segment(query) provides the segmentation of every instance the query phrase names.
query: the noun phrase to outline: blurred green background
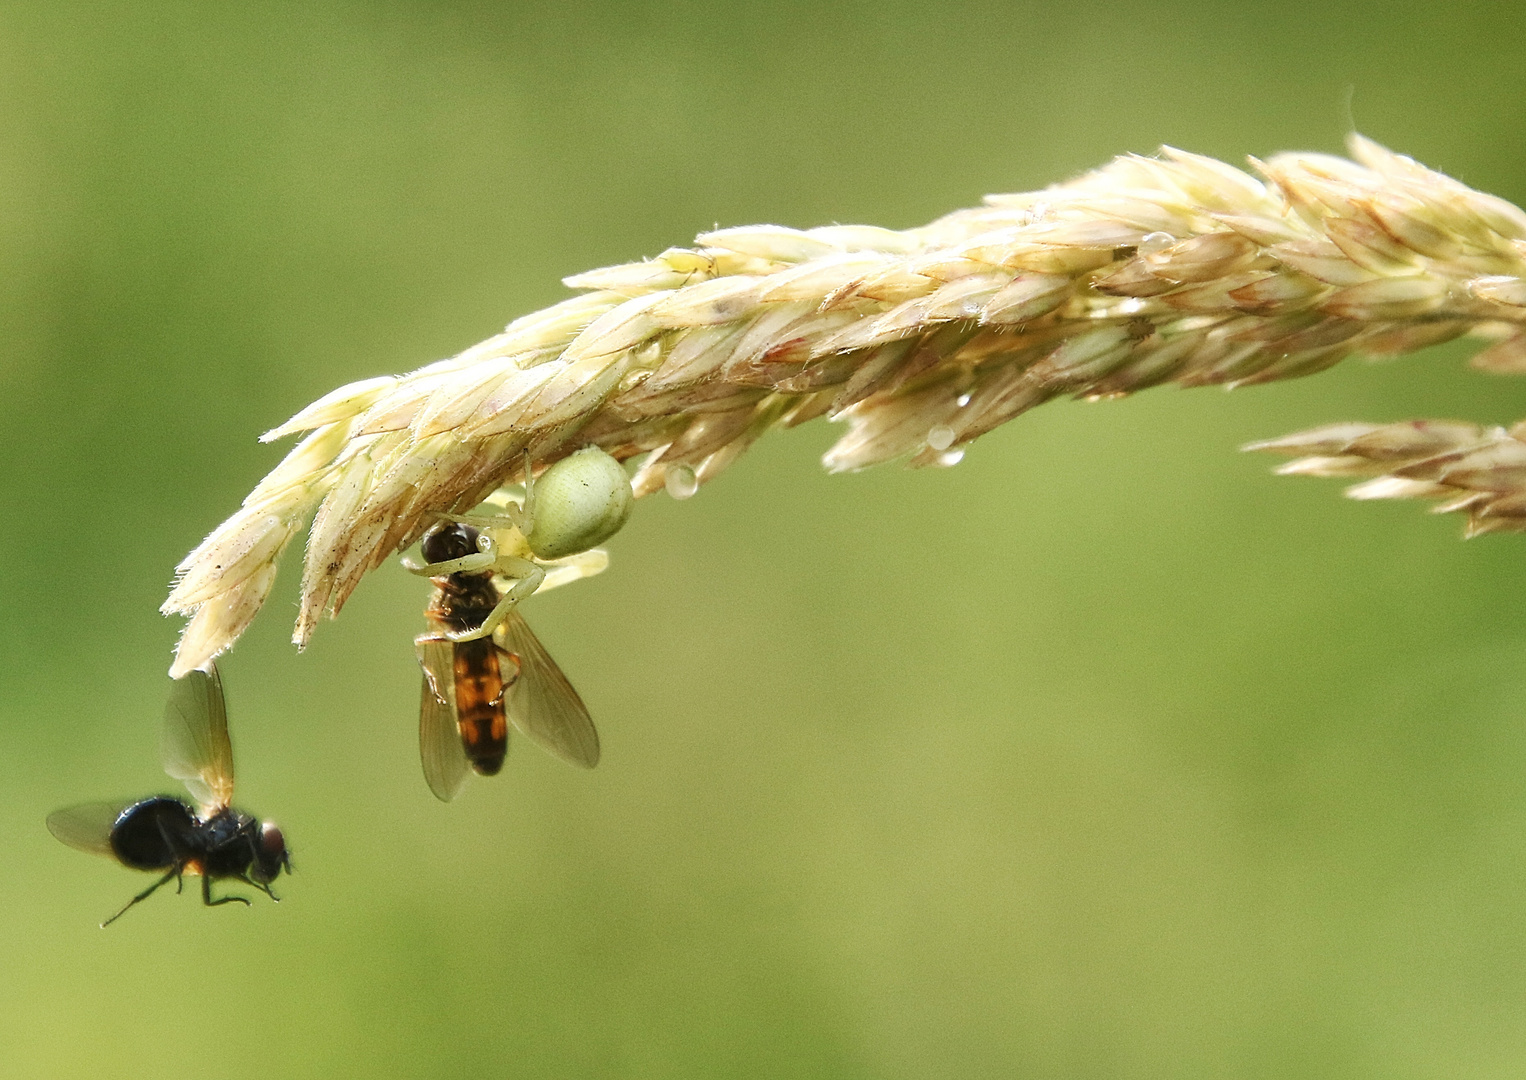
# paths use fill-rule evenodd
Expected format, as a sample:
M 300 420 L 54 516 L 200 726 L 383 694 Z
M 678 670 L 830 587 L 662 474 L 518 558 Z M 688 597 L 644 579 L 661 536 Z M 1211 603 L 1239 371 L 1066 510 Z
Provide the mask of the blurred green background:
M 75 801 L 171 790 L 155 759 L 166 667 L 179 624 L 156 615 L 174 563 L 227 514 L 282 453 L 254 437 L 338 383 L 440 359 L 563 295 L 562 275 L 655 253 L 716 224 L 921 223 L 991 191 L 1030 189 L 1162 141 L 1233 160 L 1288 149 L 1338 150 L 1348 125 L 1499 196 L 1526 203 L 1526 28 L 1514 5 L 874 3 L 518 6 L 491 2 L 63 3 L 0 5 L 0 650 L 0 1073 L 17 1076 L 424 1077 L 1519 1077 L 1526 1055 L 1526 630 L 1519 537 L 1459 543 L 1460 524 L 1407 505 L 1348 504 L 1333 483 L 1276 479 L 1238 444 L 1333 420 L 1450 416 L 1501 423 L 1526 416 L 1526 384 L 1467 372 L 1465 345 L 1239 393 L 1158 390 L 1118 404 L 1053 403 L 984 438 L 955 470 L 826 476 L 816 462 L 837 431 L 823 422 L 766 440 L 690 503 L 648 499 L 613 545 L 608 575 L 533 603 L 531 620 L 592 707 L 605 741 L 604 764 L 584 775 L 521 743 L 501 776 L 444 807 L 424 788 L 414 748 L 423 585 L 394 565 L 373 576 L 302 657 L 289 648 L 296 560 L 264 614 L 226 663 L 244 806 L 283 823 L 298 862 L 280 904 L 203 911 L 193 896 L 158 896 L 104 933 L 95 926 L 146 879 L 64 849 L 42 829 L 48 811 Z

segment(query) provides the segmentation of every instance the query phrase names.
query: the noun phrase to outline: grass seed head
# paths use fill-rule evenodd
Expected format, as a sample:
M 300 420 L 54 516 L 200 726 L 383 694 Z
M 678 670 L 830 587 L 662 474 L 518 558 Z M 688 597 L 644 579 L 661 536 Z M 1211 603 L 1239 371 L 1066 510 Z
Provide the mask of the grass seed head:
M 1100 401 L 1164 383 L 1237 386 L 1310 375 L 1354 354 L 1388 357 L 1473 332 L 1494 342 L 1474 362 L 1486 371 L 1526 372 L 1526 212 L 1353 135 L 1347 159 L 1322 154 L 1278 154 L 1247 171 L 1169 147 L 1152 157 L 1130 155 L 1045 191 L 996 196 L 912 230 L 845 225 L 803 230 L 770 225 L 716 230 L 649 260 L 590 271 L 565 280 L 585 293 L 514 321 L 495 337 L 411 374 L 361 380 L 330 393 L 263 437 L 311 432 L 230 518 L 182 562 L 164 610 L 192 615 L 172 670 L 181 675 L 229 647 L 266 599 L 281 552 L 310 519 L 295 642 L 305 644 L 320 618 L 335 616 L 363 576 L 419 537 L 440 513 L 463 513 L 521 472 L 527 454 L 538 472 L 590 445 L 622 461 L 645 454 L 631 482 L 634 494 L 692 495 L 768 430 L 825 415 L 847 428 L 823 461 L 834 472 L 900 459 L 916 467 L 952 464 L 977 436 L 1062 393 Z M 1283 471 L 1362 478 L 1354 498 L 1441 497 L 1441 509 L 1468 513 L 1472 533 L 1526 528 L 1526 447 L 1515 434 L 1448 421 L 1337 426 L 1254 446 L 1297 456 Z

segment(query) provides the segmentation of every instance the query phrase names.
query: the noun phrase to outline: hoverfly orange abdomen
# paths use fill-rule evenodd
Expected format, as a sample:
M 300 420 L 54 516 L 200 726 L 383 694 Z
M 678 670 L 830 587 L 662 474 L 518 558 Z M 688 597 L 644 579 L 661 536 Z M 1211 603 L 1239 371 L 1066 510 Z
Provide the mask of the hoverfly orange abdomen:
M 508 657 L 501 657 L 499 648 L 490 637 L 455 644 L 453 661 L 457 723 L 463 747 L 474 771 L 482 775 L 495 775 L 500 771 L 507 752 L 508 730 L 503 697 L 517 675 Z M 506 681 L 504 668 L 510 668 Z

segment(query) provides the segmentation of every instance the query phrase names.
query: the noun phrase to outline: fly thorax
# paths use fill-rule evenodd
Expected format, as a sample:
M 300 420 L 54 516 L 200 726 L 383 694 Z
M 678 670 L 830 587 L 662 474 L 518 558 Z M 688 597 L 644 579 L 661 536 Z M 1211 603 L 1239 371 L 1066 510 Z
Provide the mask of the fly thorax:
M 431 614 L 454 631 L 463 631 L 480 626 L 497 604 L 501 596 L 489 573 L 456 573 L 440 582 L 437 600 L 432 606 Z

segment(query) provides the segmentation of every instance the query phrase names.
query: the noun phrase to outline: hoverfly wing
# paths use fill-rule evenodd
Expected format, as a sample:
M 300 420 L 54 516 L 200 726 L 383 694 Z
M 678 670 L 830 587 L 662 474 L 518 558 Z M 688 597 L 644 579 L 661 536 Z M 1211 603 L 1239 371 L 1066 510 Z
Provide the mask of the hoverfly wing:
M 116 858 L 111 842 L 111 834 L 120 816 L 132 802 L 92 802 L 57 810 L 46 818 L 47 829 L 59 840 L 72 848 L 89 853 Z
M 511 611 L 496 634 L 499 647 L 517 656 L 520 676 L 506 692 L 505 709 L 509 721 L 524 734 L 551 753 L 573 764 L 592 769 L 601 757 L 598 735 L 587 709 L 577 692 L 516 610 Z
M 436 797 L 443 801 L 451 801 L 460 793 L 469 772 L 469 762 L 463 746 L 456 715 L 454 676 L 454 644 L 443 638 L 422 637 L 416 640 L 416 652 L 423 671 L 420 712 L 420 755 L 426 782 Z
M 167 775 L 182 781 L 204 812 L 227 806 L 233 798 L 234 771 L 222 683 L 214 664 L 205 669 L 196 669 L 174 683 L 166 707 L 161 743 L 161 758 Z

